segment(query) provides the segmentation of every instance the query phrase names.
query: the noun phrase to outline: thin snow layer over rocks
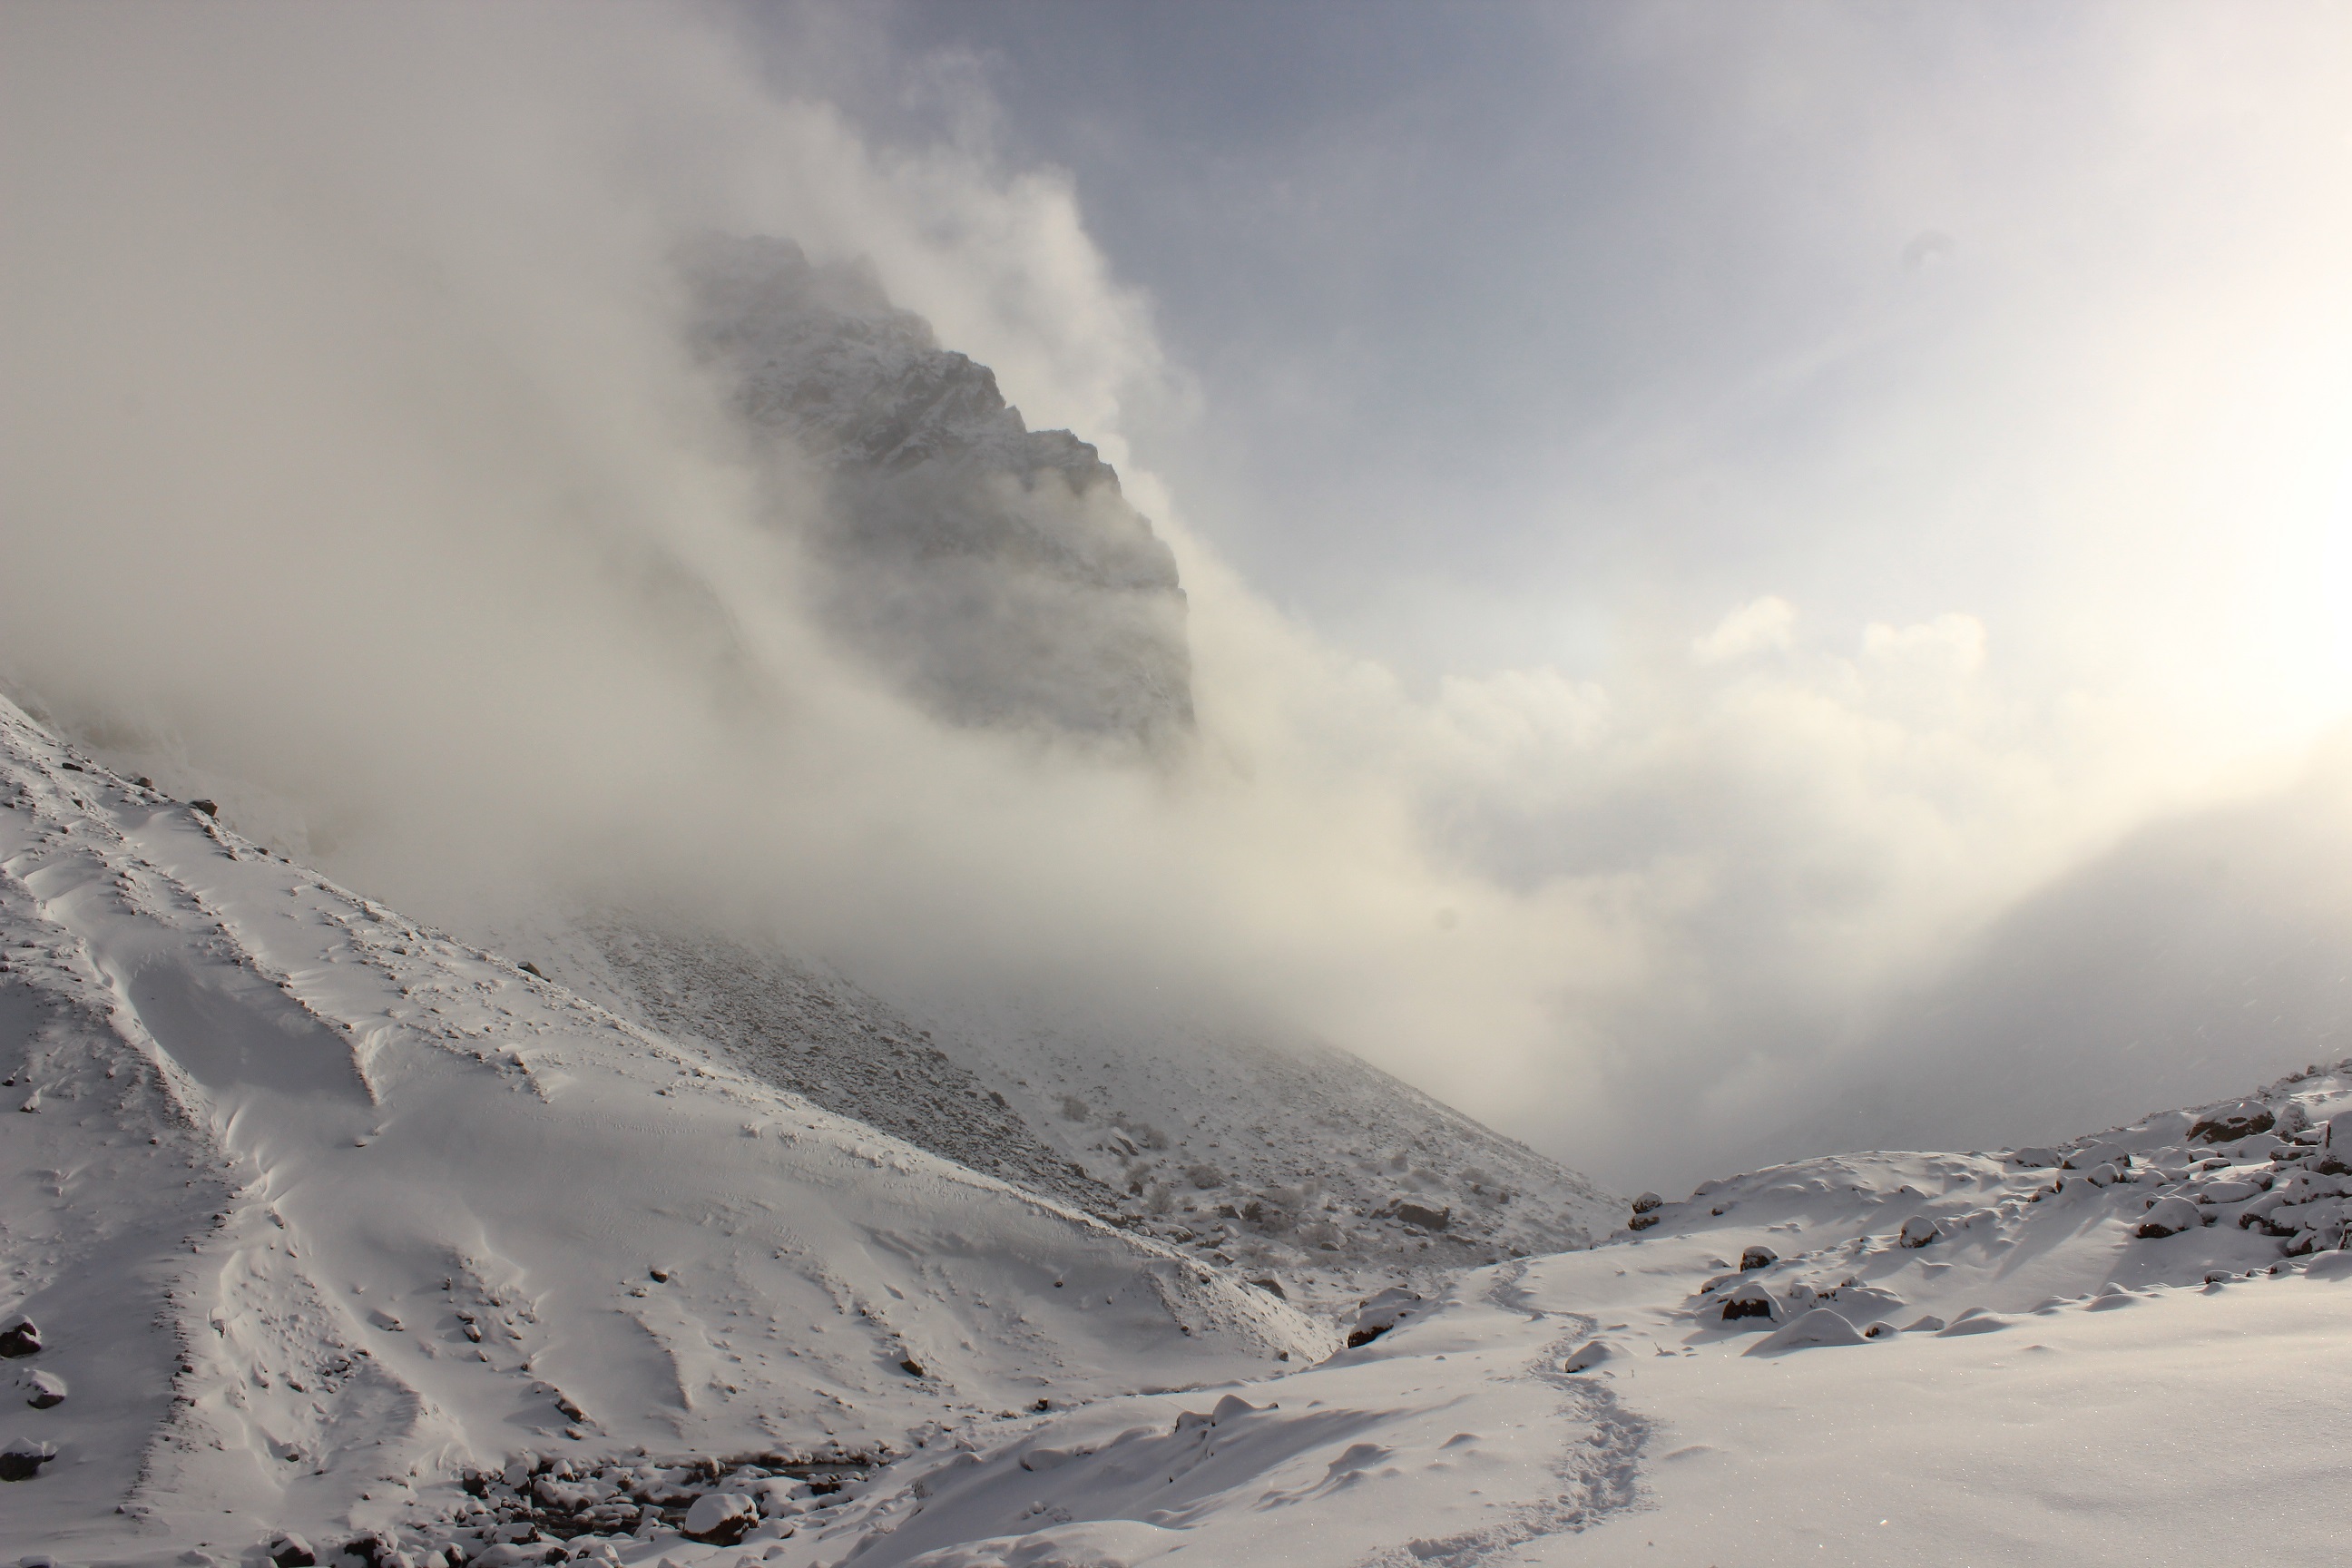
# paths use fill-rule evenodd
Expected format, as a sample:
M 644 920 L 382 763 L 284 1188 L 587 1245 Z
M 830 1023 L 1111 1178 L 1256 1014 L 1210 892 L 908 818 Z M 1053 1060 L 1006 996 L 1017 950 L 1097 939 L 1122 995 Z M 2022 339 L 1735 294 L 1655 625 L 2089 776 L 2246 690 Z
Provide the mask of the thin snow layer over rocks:
M 1583 1247 L 1612 1227 L 1623 1202 L 1577 1173 L 1343 1052 L 1303 1039 L 1274 1041 L 1177 1019 L 1040 1020 L 1009 1010 L 959 1017 L 960 1047 L 981 1077 L 1004 1092 L 1054 1147 L 1125 1198 L 1119 1223 L 1175 1241 L 1209 1260 L 1282 1281 L 1293 1297 L 1335 1308 L 1399 1279 L 1432 1292 L 1462 1268 Z
M 602 919 L 583 926 L 591 963 L 562 965 L 559 974 L 595 970 L 590 989 L 671 1037 L 703 1044 L 747 1071 L 833 1110 L 968 1166 L 1107 1219 L 1119 1213 L 1118 1194 L 1041 1139 L 1007 1100 L 934 1043 L 931 1030 L 920 1028 L 840 976 L 716 932 L 685 933 L 673 922 Z
M 1400 1279 L 1432 1292 L 1462 1268 L 1584 1246 L 1613 1226 L 1622 1205 L 1590 1181 L 1338 1049 L 1182 1025 L 1154 1033 L 1133 1018 L 1045 1026 L 1005 1005 L 927 1011 L 892 1006 L 832 970 L 660 914 L 544 920 L 492 936 L 491 946 L 541 954 L 556 979 L 673 1038 L 701 1042 L 744 1070 L 923 1147 L 1238 1272 L 1298 1304 L 1336 1310 Z
M 941 715 L 962 723 L 1024 724 L 1164 742 L 1189 731 L 1192 717 L 1185 607 L 1172 553 L 1122 496 L 1116 474 L 1091 446 L 1066 431 L 1031 431 L 1001 395 L 991 370 L 939 345 L 927 321 L 889 303 L 869 267 L 817 267 L 784 239 L 710 236 L 682 252 L 681 265 L 693 301 L 691 342 L 728 382 L 733 405 L 756 435 L 813 463 L 827 505 L 812 543 L 827 577 L 824 605 L 832 626 Z
M 0 1546 L 122 1557 L 144 1543 L 236 1552 L 279 1528 L 323 1539 L 447 1516 L 466 1467 L 503 1469 L 524 1449 L 588 1461 L 672 1454 L 761 1457 L 780 1466 L 870 1458 L 1009 1408 L 1232 1377 L 1314 1360 L 1339 1341 L 1331 1328 L 1202 1263 L 832 1114 L 273 858 L 201 811 L 86 763 L 0 704 L 0 1056 L 10 1134 L 0 1147 L 0 1329 L 29 1316 L 39 1348 L 0 1365 L 50 1373 L 71 1397 L 0 1423 L 0 1439 L 55 1447 L 0 1508 Z

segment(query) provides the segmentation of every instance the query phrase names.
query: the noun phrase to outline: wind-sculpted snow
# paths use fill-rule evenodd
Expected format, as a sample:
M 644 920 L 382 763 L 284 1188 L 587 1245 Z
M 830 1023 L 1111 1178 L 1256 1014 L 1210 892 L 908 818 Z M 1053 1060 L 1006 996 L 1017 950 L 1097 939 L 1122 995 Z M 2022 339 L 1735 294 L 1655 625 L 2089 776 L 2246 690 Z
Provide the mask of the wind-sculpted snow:
M 728 382 L 733 405 L 762 442 L 783 440 L 815 468 L 826 506 L 809 541 L 825 574 L 824 608 L 832 627 L 944 716 L 967 724 L 1024 725 L 1167 742 L 1192 725 L 1191 664 L 1175 563 L 1092 447 L 1066 431 L 1030 431 L 999 392 L 992 371 L 939 345 L 927 321 L 889 303 L 869 268 L 815 267 L 788 240 L 710 237 L 683 252 L 695 346 Z
M 677 1451 L 805 1462 L 873 1457 L 1006 1409 L 1225 1377 L 1315 1357 L 1337 1341 L 1328 1327 L 1198 1263 L 827 1112 L 264 853 L 199 810 L 79 762 L 8 707 L 0 710 L 1 1018 L 10 1103 L 0 1317 L 29 1316 L 43 1336 L 34 1361 L 68 1395 L 0 1428 L 57 1452 L 6 1492 L 0 1542 L 119 1555 L 139 1542 L 243 1550 L 268 1528 L 346 1532 L 441 1517 L 466 1467 L 505 1468 L 521 1449 L 590 1461 Z

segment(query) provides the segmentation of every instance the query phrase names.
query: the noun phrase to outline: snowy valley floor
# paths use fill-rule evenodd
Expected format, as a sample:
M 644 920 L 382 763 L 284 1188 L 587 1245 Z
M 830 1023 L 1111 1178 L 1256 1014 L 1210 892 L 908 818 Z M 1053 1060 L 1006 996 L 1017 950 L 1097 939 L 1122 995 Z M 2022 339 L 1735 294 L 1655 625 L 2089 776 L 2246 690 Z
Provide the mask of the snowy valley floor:
M 1129 1568 L 1136 1564 L 2149 1563 L 2328 1558 L 2352 1449 L 2352 1256 L 2344 1242 L 2352 1063 L 2048 1150 L 1823 1157 L 1708 1184 L 1598 1247 L 1479 1268 L 1428 1300 L 1391 1292 L 1333 1323 L 1169 1246 L 877 1132 L 272 857 L 188 805 L 96 769 L 11 710 L 0 710 L 0 1562 L 522 1565 L 583 1558 L 675 1568 Z

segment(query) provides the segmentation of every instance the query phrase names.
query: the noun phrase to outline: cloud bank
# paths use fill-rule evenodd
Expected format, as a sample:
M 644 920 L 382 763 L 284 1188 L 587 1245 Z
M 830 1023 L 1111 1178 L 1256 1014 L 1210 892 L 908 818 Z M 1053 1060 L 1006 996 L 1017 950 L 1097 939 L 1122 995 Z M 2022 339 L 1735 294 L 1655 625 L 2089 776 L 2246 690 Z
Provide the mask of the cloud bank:
M 1988 623 L 1962 607 L 1840 629 L 1771 592 L 1653 621 L 1597 674 L 1538 667 L 1422 679 L 1332 644 L 1251 586 L 1133 457 L 1129 430 L 1194 395 L 1089 235 L 1069 178 L 1007 163 L 982 126 L 908 144 L 870 140 L 839 107 L 776 90 L 723 15 L 649 9 L 21 9 L 0 17 L 0 191 L 5 268 L 0 674 L 74 730 L 381 896 L 463 927 L 556 890 L 686 901 L 931 995 L 987 987 L 1082 994 L 1108 1016 L 1168 1009 L 1327 1037 L 1608 1180 L 1665 1184 L 1822 1137 L 1987 1128 L 2012 1089 L 1961 1074 L 1928 1114 L 1906 1091 L 1934 1078 L 1901 1011 L 1946 984 L 1977 998 L 2011 987 L 1990 921 L 2154 816 L 2284 778 L 2282 763 L 2166 772 L 2131 706 L 2020 677 Z M 1034 429 L 1065 426 L 1099 445 L 1175 552 L 1189 599 L 1197 735 L 1171 764 L 935 721 L 824 632 L 803 549 L 825 497 L 755 460 L 687 342 L 674 247 L 710 231 L 790 236 L 824 261 L 867 260 L 891 298 L 996 374 Z M 2243 1061 L 2205 1055 L 2199 1093 L 2229 1089 L 2270 1046 L 2248 1040 Z

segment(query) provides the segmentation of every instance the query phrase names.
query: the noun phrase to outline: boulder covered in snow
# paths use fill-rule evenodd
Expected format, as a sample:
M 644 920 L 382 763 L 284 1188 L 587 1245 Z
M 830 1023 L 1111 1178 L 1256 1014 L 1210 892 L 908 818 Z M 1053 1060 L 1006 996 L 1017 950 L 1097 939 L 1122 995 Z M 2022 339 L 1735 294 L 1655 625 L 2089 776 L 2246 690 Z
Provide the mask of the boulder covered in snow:
M 1929 1246 L 1941 1238 L 1943 1232 L 1935 1220 L 1926 1215 L 1915 1215 L 1906 1220 L 1898 1235 L 1898 1243 L 1902 1247 L 1917 1249 Z
M 1858 1345 L 1867 1342 L 1863 1335 L 1845 1316 L 1830 1308 L 1818 1307 L 1803 1313 L 1758 1342 L 1744 1353 L 1750 1355 L 1769 1354 L 1799 1349 L 1826 1346 Z
M 37 1409 L 51 1408 L 64 1402 L 68 1392 L 64 1380 L 53 1373 L 43 1371 L 31 1373 L 25 1382 L 28 1391 L 27 1405 Z
M 2151 1239 L 2166 1237 L 2196 1228 L 2203 1222 L 2197 1205 L 2179 1195 L 2171 1195 L 2158 1199 L 2150 1205 L 2137 1230 L 2138 1237 Z
M 2229 1142 L 2271 1131 L 2276 1124 L 2275 1113 L 2259 1100 L 2242 1100 L 2210 1109 L 2189 1130 L 2189 1140 L 2215 1144 Z
M 16 1438 L 0 1447 L 0 1481 L 19 1481 L 31 1479 L 37 1474 L 39 1467 L 55 1458 L 57 1450 L 51 1443 Z
M 1607 1340 L 1596 1338 L 1586 1342 L 1573 1352 L 1563 1363 L 1561 1370 L 1566 1373 L 1576 1374 L 1591 1371 L 1607 1362 L 1615 1359 L 1619 1352 Z
M 28 1318 L 19 1317 L 0 1330 L 0 1357 L 19 1358 L 35 1354 L 44 1347 L 38 1327 Z
M 1358 1312 L 1346 1342 L 1348 1348 L 1357 1348 L 1372 1341 L 1411 1315 L 1422 1306 L 1423 1300 L 1418 1293 L 1401 1287 L 1391 1287 L 1377 1293 L 1364 1301 Z
M 1737 1285 L 1723 1296 L 1719 1317 L 1722 1322 L 1732 1323 L 1748 1320 L 1779 1321 L 1782 1315 L 1779 1302 L 1760 1282 L 1751 1280 Z
M 1767 1268 L 1779 1261 L 1779 1255 L 1771 1248 L 1758 1245 L 1748 1247 L 1743 1250 L 1739 1268 L 1743 1272 Z
M 758 1508 L 752 1497 L 732 1492 L 709 1492 L 698 1497 L 688 1510 L 681 1529 L 686 1535 L 709 1544 L 733 1545 L 759 1521 Z

